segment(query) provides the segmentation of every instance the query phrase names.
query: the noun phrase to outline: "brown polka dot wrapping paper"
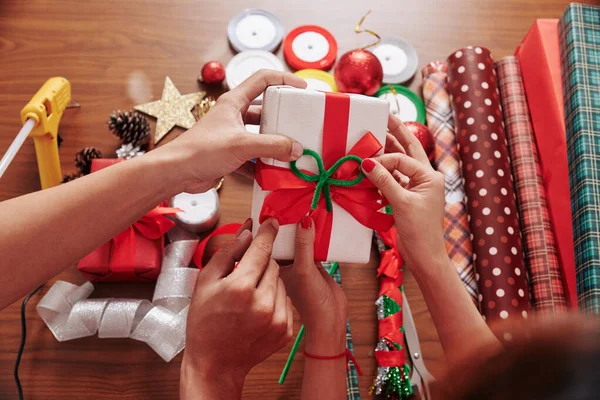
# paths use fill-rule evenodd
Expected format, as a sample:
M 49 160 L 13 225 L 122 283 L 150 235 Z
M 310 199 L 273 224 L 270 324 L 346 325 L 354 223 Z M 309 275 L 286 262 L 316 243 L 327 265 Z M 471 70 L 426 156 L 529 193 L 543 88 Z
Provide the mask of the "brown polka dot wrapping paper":
M 490 51 L 482 47 L 467 47 L 457 51 L 448 57 L 448 90 L 451 96 L 456 132 L 457 143 L 465 184 L 466 200 L 474 250 L 474 258 L 481 310 L 487 321 L 511 318 L 526 318 L 530 307 L 529 294 L 522 250 L 522 242 L 514 192 L 496 73 Z

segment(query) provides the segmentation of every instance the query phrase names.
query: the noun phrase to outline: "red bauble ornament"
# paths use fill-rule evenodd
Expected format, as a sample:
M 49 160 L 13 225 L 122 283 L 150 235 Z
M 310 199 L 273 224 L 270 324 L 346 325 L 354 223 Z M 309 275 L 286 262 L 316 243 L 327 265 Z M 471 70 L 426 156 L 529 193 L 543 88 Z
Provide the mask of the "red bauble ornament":
M 200 81 L 207 84 L 213 85 L 221 84 L 225 78 L 225 69 L 222 64 L 217 61 L 210 61 L 205 64 L 202 68 L 200 77 Z
M 409 122 L 404 122 L 404 124 L 417 138 L 421 144 L 427 155 L 430 161 L 433 161 L 435 144 L 435 140 L 433 135 L 428 127 L 418 122 L 411 121 Z
M 356 49 L 343 54 L 334 68 L 334 78 L 340 92 L 363 94 L 368 95 L 374 95 L 381 86 L 383 77 L 383 69 L 381 63 L 373 53 L 364 49 Z

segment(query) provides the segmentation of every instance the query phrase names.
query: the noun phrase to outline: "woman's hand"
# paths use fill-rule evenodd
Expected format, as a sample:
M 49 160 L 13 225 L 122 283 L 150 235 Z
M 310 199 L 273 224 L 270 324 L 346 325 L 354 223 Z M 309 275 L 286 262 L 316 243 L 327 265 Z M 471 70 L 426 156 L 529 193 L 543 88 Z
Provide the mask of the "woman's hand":
M 362 168 L 367 178 L 376 185 L 391 204 L 399 237 L 399 250 L 411 268 L 424 267 L 432 258 L 447 260 L 443 231 L 444 205 L 444 176 L 433 169 L 418 139 L 395 116 L 390 115 L 388 125 L 389 132 L 386 147 L 387 154 L 363 161 Z
M 287 292 L 300 316 L 306 330 L 305 350 L 310 354 L 325 355 L 339 354 L 346 350 L 345 334 L 348 311 L 347 299 L 342 289 L 323 267 L 321 263 L 314 263 L 314 252 L 315 228 L 313 220 L 306 215 L 298 225 L 296 233 L 296 240 L 295 259 L 292 265 L 282 266 L 280 272 L 281 278 L 285 284 Z
M 174 169 L 181 191 L 196 193 L 205 191 L 214 186 L 218 179 L 245 166 L 246 162 L 258 157 L 273 158 L 283 161 L 292 161 L 302 156 L 303 148 L 300 143 L 280 135 L 263 135 L 249 134 L 246 130 L 244 124 L 260 124 L 261 106 L 250 106 L 250 103 L 270 85 L 288 85 L 301 88 L 306 88 L 306 81 L 292 74 L 268 70 L 260 70 L 232 90 L 220 96 L 213 108 L 197 123 L 189 130 L 173 141 L 151 152 L 155 157 L 164 156 L 177 166 Z
M 285 284 L 289 295 L 303 322 L 306 330 L 304 349 L 307 354 L 329 357 L 340 356 L 334 359 L 316 359 L 306 356 L 301 396 L 301 400 L 340 400 L 346 398 L 346 325 L 348 313 L 347 299 L 341 288 L 323 267 L 320 263 L 314 262 L 314 248 L 315 232 L 314 223 L 310 217 L 305 216 L 298 225 L 296 232 L 296 240 L 295 259 L 293 265 L 281 267 L 281 277 Z
M 186 336 L 186 348 L 182 365 L 181 394 L 182 398 L 232 399 L 241 397 L 241 392 L 246 374 L 256 365 L 287 344 L 292 337 L 293 323 L 293 313 L 291 301 L 287 297 L 285 286 L 279 278 L 279 266 L 271 257 L 272 248 L 279 226 L 276 220 L 270 218 L 261 225 L 253 241 L 250 230 L 244 228 L 235 240 L 222 247 L 199 274 L 189 311 Z

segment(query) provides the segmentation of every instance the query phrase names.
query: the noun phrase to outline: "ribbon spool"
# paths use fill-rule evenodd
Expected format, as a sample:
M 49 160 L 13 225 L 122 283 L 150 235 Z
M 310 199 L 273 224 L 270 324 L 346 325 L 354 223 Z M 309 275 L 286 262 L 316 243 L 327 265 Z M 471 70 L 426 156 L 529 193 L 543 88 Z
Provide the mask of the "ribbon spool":
M 284 40 L 283 47 L 284 56 L 287 63 L 293 68 L 299 70 L 305 69 L 328 70 L 332 67 L 337 56 L 337 42 L 331 33 L 322 27 L 314 25 L 304 25 L 296 28 L 289 32 Z
M 281 43 L 283 36 L 283 27 L 280 21 L 274 14 L 262 9 L 247 9 L 233 16 L 228 25 L 228 38 L 232 48 L 237 52 L 241 52 L 251 50 L 261 50 L 271 52 L 275 51 Z
M 404 122 L 415 121 L 425 124 L 426 122 L 426 116 L 425 105 L 418 95 L 411 91 L 411 90 L 399 85 L 383 85 L 375 95 L 377 97 L 387 100 L 390 104 L 390 112 L 397 116 Z
M 190 232 L 201 233 L 209 230 L 215 226 L 219 218 L 219 199 L 216 188 L 213 188 L 206 192 L 197 194 L 181 193 L 173 197 L 170 201 L 171 207 L 178 208 L 184 211 L 175 214 L 175 217 L 178 221 L 180 225 Z
M 236 55 L 231 59 L 226 68 L 226 83 L 230 90 L 236 87 L 242 82 L 259 70 L 266 69 L 280 71 L 284 72 L 284 67 L 281 61 L 276 56 L 269 52 L 258 50 L 251 51 L 245 51 Z M 253 101 L 257 103 L 262 102 L 262 94 Z
M 307 90 L 314 90 L 326 92 L 338 92 L 338 88 L 332 75 L 324 71 L 313 69 L 304 69 L 295 72 L 295 76 L 296 75 L 304 79 L 307 83 Z
M 378 58 L 382 65 L 384 74 L 383 79 L 384 83 L 396 84 L 405 82 L 411 79 L 416 73 L 418 66 L 418 56 L 414 47 L 409 43 L 404 40 L 397 37 L 382 37 L 379 43 L 371 49 L 372 53 Z
M 89 281 L 80 286 L 57 280 L 36 307 L 38 313 L 58 341 L 65 341 L 97 334 L 99 338 L 130 338 L 145 342 L 167 362 L 173 359 L 185 346 L 186 321 L 191 297 L 199 270 L 188 267 L 199 242 L 198 237 L 177 226 L 167 233 L 172 242 L 165 248 L 161 272 L 156 283 L 152 304 L 148 300 L 132 299 L 88 299 L 95 288 Z

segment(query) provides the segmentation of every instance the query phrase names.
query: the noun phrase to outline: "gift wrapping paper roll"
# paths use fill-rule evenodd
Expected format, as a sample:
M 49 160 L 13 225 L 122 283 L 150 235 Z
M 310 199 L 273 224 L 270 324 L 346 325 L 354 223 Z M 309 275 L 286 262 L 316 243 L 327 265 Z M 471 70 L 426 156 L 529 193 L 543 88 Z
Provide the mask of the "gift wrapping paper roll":
M 574 238 L 576 283 L 579 309 L 584 313 L 600 314 L 600 194 L 598 189 L 600 185 L 600 117 L 600 7 L 588 6 L 573 3 L 567 9 L 559 24 L 563 87 L 564 91 L 567 145 Z
M 567 299 L 560 269 L 559 258 L 541 172 L 539 157 L 531 123 L 519 62 L 515 56 L 507 56 L 496 62 L 496 66 L 503 110 L 514 181 L 523 238 L 524 258 L 529 275 L 532 307 L 539 313 L 550 315 L 567 310 Z
M 487 321 L 517 316 L 526 318 L 529 307 L 529 296 L 522 252 L 521 236 L 504 129 L 495 69 L 489 50 L 481 47 L 468 47 L 457 51 L 448 57 L 448 85 L 454 114 L 457 142 L 466 189 L 468 214 L 474 248 L 474 258 L 481 310 Z
M 425 103 L 427 116 L 427 124 L 435 139 L 434 162 L 435 168 L 444 175 L 445 189 L 444 236 L 448 255 L 468 293 L 472 298 L 476 305 L 478 305 L 478 291 L 473 262 L 473 247 L 470 237 L 471 233 L 467 217 L 467 211 L 465 201 L 465 191 L 456 141 L 453 117 L 449 94 L 446 88 L 447 76 L 447 64 L 443 61 L 437 61 L 431 63 L 423 69 L 423 98 Z
M 514 54 L 519 62 L 532 125 L 537 147 L 543 181 L 554 232 L 562 276 L 570 308 L 577 309 L 577 297 L 571 202 L 569 190 L 569 173 L 564 112 L 564 100 L 561 78 L 560 48 L 558 30 L 558 19 L 538 19 L 534 23 Z

